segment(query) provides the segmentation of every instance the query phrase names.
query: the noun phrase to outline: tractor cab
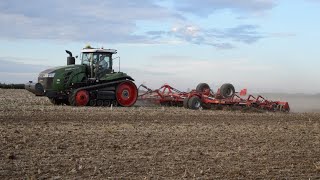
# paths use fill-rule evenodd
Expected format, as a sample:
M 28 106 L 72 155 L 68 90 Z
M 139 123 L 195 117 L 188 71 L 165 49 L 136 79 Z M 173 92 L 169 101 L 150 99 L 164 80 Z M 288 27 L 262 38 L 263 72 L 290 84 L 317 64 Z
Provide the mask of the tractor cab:
M 88 78 L 92 78 L 99 79 L 106 75 L 111 73 L 114 71 L 112 65 L 113 67 L 113 60 L 112 55 L 117 53 L 117 51 L 113 49 L 100 49 L 90 48 L 86 48 L 81 51 L 81 64 L 86 66 Z

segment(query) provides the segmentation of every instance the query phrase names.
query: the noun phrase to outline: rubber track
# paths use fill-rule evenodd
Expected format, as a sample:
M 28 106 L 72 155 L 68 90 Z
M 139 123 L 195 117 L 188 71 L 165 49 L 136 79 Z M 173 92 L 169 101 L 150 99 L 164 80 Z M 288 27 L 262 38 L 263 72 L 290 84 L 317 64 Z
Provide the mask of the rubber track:
M 83 87 L 73 90 L 70 96 L 69 97 L 69 101 L 71 106 L 76 106 L 75 97 L 77 92 L 79 92 L 81 90 L 85 90 L 90 91 L 103 88 L 108 87 L 108 86 L 118 84 L 129 80 L 117 80 L 119 81 L 115 81 L 106 83 L 99 84 Z

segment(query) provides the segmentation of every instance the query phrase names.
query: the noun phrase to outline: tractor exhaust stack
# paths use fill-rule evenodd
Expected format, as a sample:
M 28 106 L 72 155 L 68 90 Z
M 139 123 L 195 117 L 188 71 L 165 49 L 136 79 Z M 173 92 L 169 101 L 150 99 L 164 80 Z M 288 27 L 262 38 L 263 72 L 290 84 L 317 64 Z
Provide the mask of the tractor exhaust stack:
M 69 54 L 69 57 L 67 57 L 67 65 L 74 65 L 75 63 L 75 58 L 73 57 L 71 52 L 67 50 L 66 49 L 66 53 Z

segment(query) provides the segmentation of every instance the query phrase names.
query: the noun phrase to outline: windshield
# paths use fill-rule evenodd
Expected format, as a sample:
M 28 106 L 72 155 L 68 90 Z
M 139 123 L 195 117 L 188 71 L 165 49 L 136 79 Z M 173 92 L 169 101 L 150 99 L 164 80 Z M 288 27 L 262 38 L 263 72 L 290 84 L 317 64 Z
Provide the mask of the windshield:
M 108 69 L 109 67 L 110 56 L 102 55 L 104 54 L 99 54 L 99 60 L 98 64 L 100 68 L 104 69 Z
M 91 59 L 92 55 L 92 53 L 82 53 L 82 63 L 83 65 L 87 65 L 90 66 Z

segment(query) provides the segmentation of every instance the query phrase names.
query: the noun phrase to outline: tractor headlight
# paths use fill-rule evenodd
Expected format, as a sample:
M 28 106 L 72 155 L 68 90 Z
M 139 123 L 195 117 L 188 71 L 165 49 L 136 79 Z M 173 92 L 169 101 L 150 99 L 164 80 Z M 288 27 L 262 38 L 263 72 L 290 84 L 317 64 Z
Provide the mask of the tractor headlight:
M 48 78 L 53 78 L 55 75 L 55 73 L 47 73 L 46 75 L 45 73 L 43 77 Z

